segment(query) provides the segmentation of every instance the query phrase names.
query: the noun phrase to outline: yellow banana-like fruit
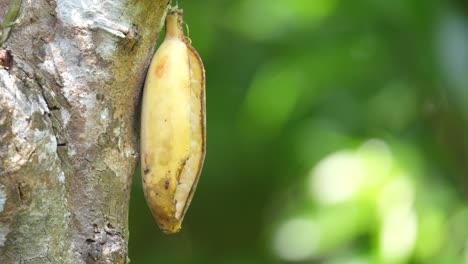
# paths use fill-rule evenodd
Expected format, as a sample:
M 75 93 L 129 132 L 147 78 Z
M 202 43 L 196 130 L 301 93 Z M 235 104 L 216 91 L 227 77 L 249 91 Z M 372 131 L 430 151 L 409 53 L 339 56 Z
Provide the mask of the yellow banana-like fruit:
M 205 153 L 205 73 L 201 59 L 189 41 L 184 35 L 182 27 L 183 21 L 183 11 L 177 8 L 173 8 L 168 11 L 166 19 L 166 33 L 165 38 L 153 58 L 147 74 L 143 98 L 142 108 L 141 129 L 142 175 L 145 198 L 159 226 L 164 233 L 170 234 L 178 232 L 181 228 L 181 223 L 193 196 L 203 164 Z

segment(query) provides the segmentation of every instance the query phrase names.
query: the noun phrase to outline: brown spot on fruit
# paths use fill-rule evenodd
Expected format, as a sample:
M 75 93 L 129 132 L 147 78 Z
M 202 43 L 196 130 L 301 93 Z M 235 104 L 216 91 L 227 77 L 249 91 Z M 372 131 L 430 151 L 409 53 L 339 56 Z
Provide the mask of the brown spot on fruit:
M 167 190 L 168 190 L 170 182 L 169 183 L 169 179 L 167 179 L 164 184 L 164 189 Z
M 182 173 L 185 168 L 186 163 L 188 159 L 189 158 L 185 158 L 182 162 L 180 166 L 179 167 L 176 178 L 178 182 L 180 182 L 180 178 Z
M 150 169 L 148 167 L 148 163 L 147 158 L 148 158 L 146 154 L 144 157 L 144 175 L 147 175 L 150 171 Z
M 166 56 L 162 58 L 161 59 L 160 61 L 156 66 L 155 74 L 157 78 L 161 78 L 163 75 L 164 71 L 167 61 L 168 57 Z

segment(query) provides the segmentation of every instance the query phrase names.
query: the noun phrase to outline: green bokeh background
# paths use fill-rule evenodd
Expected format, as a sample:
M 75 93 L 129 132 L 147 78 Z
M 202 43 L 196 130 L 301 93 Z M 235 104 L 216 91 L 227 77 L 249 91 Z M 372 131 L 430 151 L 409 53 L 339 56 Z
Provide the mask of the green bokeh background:
M 206 264 L 293 263 L 365 264 L 369 263 L 468 263 L 468 108 L 468 2 L 461 0 L 293 0 L 289 1 L 271 0 L 178 0 L 184 10 L 192 41 L 204 61 L 207 79 L 207 155 L 198 188 L 180 234 L 168 236 L 160 232 L 144 201 L 139 168 L 133 184 L 130 214 L 130 258 L 133 263 L 202 263 Z

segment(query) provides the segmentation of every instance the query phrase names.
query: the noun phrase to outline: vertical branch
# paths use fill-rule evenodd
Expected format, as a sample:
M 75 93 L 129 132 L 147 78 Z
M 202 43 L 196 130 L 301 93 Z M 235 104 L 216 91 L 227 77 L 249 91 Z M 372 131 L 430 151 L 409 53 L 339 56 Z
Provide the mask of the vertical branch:
M 30 6 L 23 6 L 28 2 L 23 0 L 19 15 L 25 19 L 19 24 L 9 24 L 9 35 L 2 49 L 11 53 L 13 60 L 10 67 L 0 67 L 0 263 L 46 262 L 59 263 L 127 263 L 128 223 L 128 207 L 131 180 L 138 156 L 136 145 L 136 120 L 141 87 L 167 7 L 167 0 L 138 0 L 128 1 L 118 0 L 96 1 L 48 0 L 30 1 Z M 0 0 L 0 7 L 11 5 L 10 0 Z M 0 13 L 0 20 L 6 16 Z

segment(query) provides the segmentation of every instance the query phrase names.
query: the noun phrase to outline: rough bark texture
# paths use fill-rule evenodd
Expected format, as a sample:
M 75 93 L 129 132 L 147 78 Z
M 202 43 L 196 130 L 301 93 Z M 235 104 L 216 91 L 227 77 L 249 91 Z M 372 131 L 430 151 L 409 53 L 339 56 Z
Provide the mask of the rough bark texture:
M 3 29 L 3 35 L 11 33 L 1 48 L 11 50 L 13 64 L 10 69 L 0 68 L 0 263 L 127 263 L 128 211 L 131 182 L 137 160 L 136 135 L 136 121 L 142 84 L 166 10 L 168 0 L 23 0 L 17 17 L 20 23 Z M 15 0 L 0 0 L 0 22 L 6 16 L 7 10 Z

